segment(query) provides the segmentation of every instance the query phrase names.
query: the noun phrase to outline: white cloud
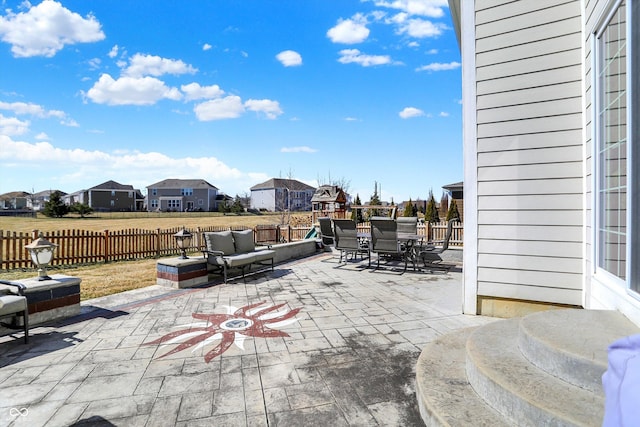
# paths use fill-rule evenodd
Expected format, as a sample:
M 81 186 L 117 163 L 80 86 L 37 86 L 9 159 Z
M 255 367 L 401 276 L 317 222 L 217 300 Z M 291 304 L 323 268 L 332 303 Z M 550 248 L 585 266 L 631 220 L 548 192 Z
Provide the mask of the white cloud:
M 282 147 L 280 151 L 284 153 L 296 153 L 300 152 L 309 153 L 314 153 L 318 151 L 319 150 L 306 146 L 297 146 L 295 147 Z
M 392 63 L 390 56 L 386 55 L 369 55 L 361 53 L 358 49 L 344 49 L 339 52 L 340 56 L 341 57 L 337 60 L 341 63 L 346 64 L 351 63 L 355 63 L 365 67 L 371 66 L 388 64 Z
M 89 15 L 85 18 L 63 7 L 58 1 L 42 1 L 38 6 L 32 6 L 27 2 L 23 3 L 32 7 L 26 12 L 15 13 L 8 9 L 6 16 L 0 16 L 0 39 L 5 42 L 11 44 L 11 51 L 15 57 L 26 57 L 39 56 L 52 57 L 66 45 L 94 42 L 102 40 L 106 37 L 101 29 L 101 25 L 94 16 Z
M 342 18 L 336 25 L 327 31 L 327 36 L 335 43 L 352 44 L 361 43 L 368 38 L 370 31 L 366 26 L 367 22 L 363 15 L 357 14 L 350 19 L 343 20 Z
M 162 99 L 180 100 L 183 96 L 178 89 L 166 86 L 164 82 L 153 77 L 143 77 L 139 78 L 127 77 L 121 77 L 115 80 L 107 73 L 101 75 L 99 79 L 94 85 L 86 94 L 86 97 L 93 101 L 94 103 L 112 105 L 152 105 Z
M 113 48 L 109 51 L 108 56 L 111 58 L 115 58 L 118 54 L 119 48 L 117 44 L 112 47 Z
M 426 16 L 434 18 L 440 18 L 444 16 L 443 8 L 448 6 L 447 0 L 395 0 L 391 1 L 383 0 L 375 0 L 376 6 L 400 10 L 408 14 L 415 15 Z
M 30 121 L 22 121 L 14 117 L 6 117 L 0 113 L 0 133 L 5 135 L 14 136 L 25 134 L 29 131 Z
M 348 121 L 361 121 L 357 118 L 353 117 L 347 117 L 343 120 Z
M 278 102 L 273 100 L 265 99 L 259 100 L 249 99 L 244 104 L 247 109 L 258 113 L 262 113 L 269 119 L 275 119 L 283 113 Z
M 434 38 L 440 36 L 447 27 L 444 23 L 434 23 L 430 21 L 421 19 L 408 19 L 398 25 L 397 32 L 399 34 L 406 34 L 411 37 L 420 38 Z
M 183 74 L 195 74 L 198 70 L 180 60 L 167 59 L 152 55 L 144 55 L 137 52 L 130 60 L 130 64 L 127 68 L 123 70 L 123 75 L 131 77 L 154 76 L 160 76 L 166 74 L 180 75 Z
M 147 185 L 166 178 L 167 170 L 171 170 L 171 177 L 186 179 L 198 176 L 209 181 L 228 194 L 241 194 L 253 185 L 269 179 L 265 173 L 255 171 L 243 172 L 226 164 L 214 157 L 194 157 L 172 158 L 162 153 L 121 150 L 110 152 L 59 148 L 48 142 L 34 142 L 15 141 L 6 135 L 0 135 L 0 169 L 17 171 L 26 168 L 28 164 L 34 171 L 29 178 L 29 187 L 33 186 L 36 190 L 53 188 L 71 192 L 112 179 L 116 175 L 119 182 L 144 190 Z M 24 174 L 7 173 L 3 187 L 19 189 L 24 185 Z M 47 169 L 33 167 L 46 163 Z M 54 177 L 48 172 L 56 169 Z M 38 175 L 39 170 L 43 171 L 43 175 Z
M 447 112 L 440 112 L 439 115 L 439 117 L 449 117 L 449 113 Z
M 400 117 L 404 119 L 412 118 L 417 117 L 424 116 L 425 114 L 423 111 L 417 108 L 413 107 L 405 107 L 399 114 Z
M 203 51 L 207 51 L 211 49 L 212 49 L 212 45 L 208 43 L 204 43 L 206 44 L 203 44 L 202 49 Z
M 43 107 L 37 104 L 20 102 L 9 103 L 0 101 L 0 110 L 5 110 L 10 111 L 17 115 L 30 115 L 39 118 L 56 118 L 60 120 L 60 124 L 71 127 L 75 127 L 79 126 L 76 121 L 68 117 L 65 112 L 58 110 L 47 110 Z
M 57 110 L 47 110 L 41 106 L 36 104 L 31 103 L 17 102 L 9 103 L 0 101 L 0 110 L 6 110 L 11 111 L 15 114 L 20 115 L 30 115 L 41 118 L 55 117 L 59 118 L 63 118 L 67 115 L 63 111 Z
M 238 118 L 243 114 L 245 110 L 240 97 L 238 96 L 233 95 L 222 98 L 206 101 L 195 106 L 194 111 L 199 121 L 210 121 L 227 119 Z
M 50 139 L 48 135 L 44 132 L 41 132 L 35 136 L 35 139 L 40 140 L 48 140 Z
M 285 67 L 298 66 L 302 65 L 302 59 L 301 55 L 297 52 L 290 50 L 286 50 L 277 54 L 276 57 Z
M 462 65 L 456 61 L 448 63 L 433 63 L 416 68 L 416 71 L 444 71 L 456 69 Z
M 189 101 L 193 100 L 202 99 L 211 99 L 218 98 L 224 95 L 225 92 L 217 85 L 201 86 L 196 82 L 185 85 L 181 85 L 181 89 L 186 95 L 185 100 Z

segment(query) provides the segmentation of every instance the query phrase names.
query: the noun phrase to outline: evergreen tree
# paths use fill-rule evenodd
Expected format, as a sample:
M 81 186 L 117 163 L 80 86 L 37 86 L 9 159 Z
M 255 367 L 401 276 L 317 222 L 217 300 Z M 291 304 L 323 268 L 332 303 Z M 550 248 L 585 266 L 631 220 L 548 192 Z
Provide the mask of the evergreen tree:
M 375 184 L 374 194 L 370 197 L 369 205 L 372 205 L 377 206 L 381 205 L 381 202 L 379 198 L 377 187 L 377 181 Z M 368 213 L 368 216 L 369 220 L 372 216 L 376 216 L 380 215 L 379 210 L 377 209 L 370 209 Z
M 440 217 L 445 217 L 447 214 L 449 203 L 448 199 L 448 195 L 444 192 L 443 193 L 440 202 L 440 208 L 439 213 Z
M 49 201 L 46 202 L 43 210 L 43 214 L 48 217 L 56 218 L 60 218 L 69 213 L 69 206 L 65 204 L 62 200 L 62 195 L 60 191 L 55 191 L 51 193 Z
M 452 199 L 449 209 L 446 216 L 446 221 L 448 221 L 452 219 L 458 219 L 458 221 L 461 221 L 460 215 L 457 206 L 456 200 Z
M 94 212 L 94 211 L 89 205 L 82 203 L 76 202 L 69 208 L 70 212 L 73 212 L 78 214 L 83 218 L 87 215 L 88 215 Z
M 430 192 L 429 197 L 426 209 L 425 216 L 425 221 L 429 223 L 436 223 L 440 221 L 438 211 L 435 200 L 431 191 Z
M 242 203 L 241 199 L 237 194 L 230 209 L 230 211 L 233 213 L 239 214 L 244 212 L 244 207 Z
M 362 209 L 352 209 L 351 215 L 351 219 L 355 221 L 358 224 L 364 222 L 363 216 Z M 357 194 L 354 203 L 354 205 L 358 206 L 361 205 L 361 201 L 359 197 L 359 194 Z
M 225 200 L 218 204 L 218 212 L 225 214 L 230 212 L 230 206 L 228 205 L 226 200 Z
M 414 206 L 412 201 L 411 198 L 410 198 L 408 202 L 405 206 L 403 212 L 403 216 L 406 217 L 411 217 L 416 216 L 414 213 Z

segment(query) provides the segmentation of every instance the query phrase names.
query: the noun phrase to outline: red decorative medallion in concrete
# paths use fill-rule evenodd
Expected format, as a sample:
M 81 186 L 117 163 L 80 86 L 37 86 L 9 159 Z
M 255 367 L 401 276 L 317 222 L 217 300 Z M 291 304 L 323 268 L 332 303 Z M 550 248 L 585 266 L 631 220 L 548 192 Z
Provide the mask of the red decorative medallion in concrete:
M 150 345 L 159 344 L 165 345 L 181 343 L 172 350 L 160 356 L 160 358 L 173 354 L 192 347 L 194 351 L 220 339 L 220 341 L 216 346 L 205 354 L 204 359 L 206 363 L 228 350 L 233 343 L 242 350 L 245 337 L 260 337 L 264 338 L 279 337 L 290 337 L 287 333 L 275 329 L 296 322 L 295 316 L 302 308 L 290 310 L 285 307 L 286 303 L 275 305 L 266 305 L 264 301 L 238 308 L 227 305 L 227 314 L 214 314 L 192 313 L 193 318 L 206 321 L 183 325 L 184 329 L 169 333 L 160 338 L 144 344 Z

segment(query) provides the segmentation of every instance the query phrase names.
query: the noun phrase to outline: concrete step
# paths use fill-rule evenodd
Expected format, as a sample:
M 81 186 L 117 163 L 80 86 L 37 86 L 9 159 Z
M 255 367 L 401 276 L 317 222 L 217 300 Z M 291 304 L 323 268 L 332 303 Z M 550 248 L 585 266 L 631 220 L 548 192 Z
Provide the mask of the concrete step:
M 602 421 L 604 412 L 604 396 L 570 384 L 538 368 L 527 360 L 519 349 L 518 340 L 521 318 L 515 318 L 492 323 L 477 329 L 470 335 L 466 343 L 466 365 L 467 379 L 476 392 L 493 408 L 504 416 L 512 425 L 525 426 L 600 426 Z M 586 329 L 584 325 L 574 333 L 579 334 Z M 565 325 L 556 325 L 557 329 Z
M 476 393 L 467 380 L 465 368 L 466 348 L 466 342 L 469 336 L 475 328 L 470 328 L 442 336 L 425 346 L 418 360 L 416 371 L 416 392 L 420 411 L 423 420 L 427 426 L 463 426 L 476 427 L 480 426 L 505 427 L 514 425 L 505 420 L 501 415 L 487 405 Z
M 613 341 L 626 336 L 640 333 L 640 329 L 617 311 L 603 310 L 552 310 L 529 315 L 521 319 L 518 340 L 520 351 L 530 362 L 548 373 L 572 384 L 603 395 L 601 378 L 607 367 L 607 348 Z

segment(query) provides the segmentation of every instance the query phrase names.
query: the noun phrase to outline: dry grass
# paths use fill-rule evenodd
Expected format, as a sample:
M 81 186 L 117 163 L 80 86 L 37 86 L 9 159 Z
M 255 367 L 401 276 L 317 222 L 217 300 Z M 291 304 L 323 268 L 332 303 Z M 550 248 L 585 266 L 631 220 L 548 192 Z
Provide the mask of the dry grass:
M 280 215 L 225 215 L 205 213 L 174 214 L 160 213 L 97 214 L 87 218 L 77 218 L 69 217 L 54 219 L 38 216 L 38 218 L 22 218 L 0 217 L 0 231 L 30 232 L 37 229 L 46 232 L 71 229 L 77 229 L 94 231 L 132 229 L 166 229 L 184 226 L 190 228 L 209 226 L 254 226 L 260 224 L 279 224 L 281 219 Z M 81 299 L 85 300 L 156 284 L 156 259 L 136 261 L 124 261 L 82 266 L 68 266 L 48 269 L 49 274 L 63 274 L 81 278 Z M 7 280 L 30 278 L 36 275 L 35 269 L 30 270 L 0 271 L 0 278 Z M 306 215 L 296 215 L 296 222 L 305 221 Z
M 71 215 L 63 218 L 50 218 L 40 215 L 36 218 L 10 217 L 0 217 L 0 230 L 4 231 L 27 232 L 38 230 L 46 233 L 61 230 L 75 229 L 93 231 L 134 229 L 146 229 L 150 230 L 175 228 L 183 226 L 189 228 L 212 226 L 253 226 L 261 224 L 282 224 L 283 217 L 279 214 L 245 215 L 224 215 L 217 213 L 154 213 L 141 212 L 137 213 L 99 213 L 83 218 Z M 310 215 L 294 214 L 291 222 L 310 222 Z

